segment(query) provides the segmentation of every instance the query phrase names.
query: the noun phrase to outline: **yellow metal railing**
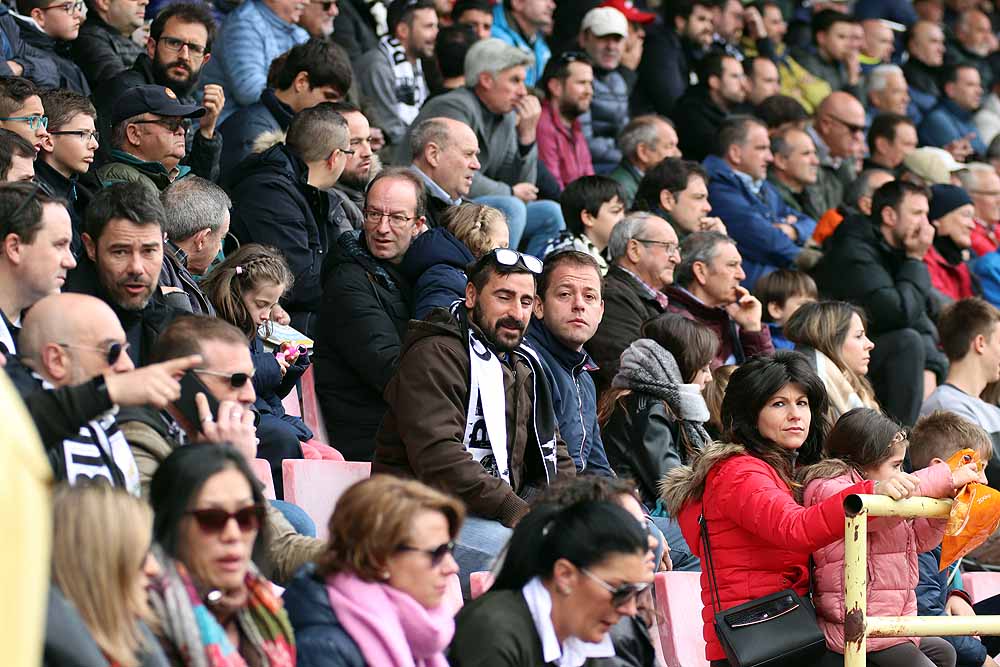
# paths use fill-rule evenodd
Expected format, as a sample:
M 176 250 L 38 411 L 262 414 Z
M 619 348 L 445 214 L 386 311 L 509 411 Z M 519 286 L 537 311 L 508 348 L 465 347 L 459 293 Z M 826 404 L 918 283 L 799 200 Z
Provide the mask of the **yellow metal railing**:
M 904 637 L 982 635 L 1000 635 L 1000 616 L 908 616 L 870 617 L 866 615 L 867 567 L 867 523 L 869 515 L 902 518 L 947 518 L 950 512 L 951 501 L 919 497 L 898 501 L 879 495 L 850 495 L 844 502 L 846 518 L 845 525 L 845 667 L 866 667 L 866 641 L 868 637 Z

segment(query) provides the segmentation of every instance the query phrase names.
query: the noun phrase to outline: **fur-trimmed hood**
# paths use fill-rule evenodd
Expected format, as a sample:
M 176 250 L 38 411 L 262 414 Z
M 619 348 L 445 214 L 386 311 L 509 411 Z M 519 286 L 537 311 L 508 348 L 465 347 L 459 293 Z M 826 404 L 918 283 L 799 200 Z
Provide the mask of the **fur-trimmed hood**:
M 797 502 L 802 503 L 804 490 L 813 480 L 836 478 L 857 470 L 855 466 L 848 462 L 837 458 L 828 458 L 809 466 L 803 467 L 795 477 L 800 485 L 794 490 Z
M 670 516 L 676 517 L 685 503 L 691 500 L 700 499 L 704 491 L 705 483 L 710 470 L 719 462 L 731 457 L 748 453 L 745 447 L 739 444 L 732 443 L 714 442 L 694 454 L 690 464 L 676 467 L 670 470 L 661 481 L 659 487 L 660 495 L 664 502 Z

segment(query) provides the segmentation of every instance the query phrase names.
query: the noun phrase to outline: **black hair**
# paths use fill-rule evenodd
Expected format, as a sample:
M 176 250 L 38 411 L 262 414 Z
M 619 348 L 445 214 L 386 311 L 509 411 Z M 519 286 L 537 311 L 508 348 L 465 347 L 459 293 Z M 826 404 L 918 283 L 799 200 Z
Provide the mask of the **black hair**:
M 674 27 L 674 19 L 677 18 L 689 19 L 697 6 L 704 7 L 710 9 L 716 8 L 721 4 L 720 0 L 671 0 L 662 4 L 662 13 L 664 24 L 672 31 Z
M 20 135 L 12 131 L 0 128 L 0 181 L 6 181 L 11 168 L 13 164 L 13 158 L 15 155 L 22 158 L 29 158 L 35 161 L 35 153 L 34 146 Z
M 876 190 L 872 196 L 871 218 L 878 225 L 882 225 L 882 212 L 884 208 L 889 207 L 897 211 L 907 194 L 921 195 L 930 200 L 930 190 L 924 186 L 898 179 L 886 183 Z
M 130 183 L 117 183 L 101 190 L 94 197 L 86 211 L 84 230 L 95 243 L 100 239 L 104 229 L 112 219 L 121 218 L 138 225 L 147 225 L 154 224 L 162 228 L 166 217 L 162 203 L 154 190 L 140 181 Z
M 150 37 L 157 42 L 161 37 L 166 24 L 171 18 L 175 18 L 184 23 L 198 23 L 204 26 L 207 32 L 206 53 L 210 52 L 217 28 L 215 20 L 210 12 L 208 4 L 200 2 L 178 2 L 168 4 L 157 14 L 150 27 Z
M 436 41 L 435 50 L 441 73 L 444 78 L 453 78 L 462 76 L 464 72 L 464 65 L 465 57 L 470 47 L 478 41 L 474 28 L 468 25 L 457 23 L 453 25 L 442 27 L 439 31 Z
M 458 22 L 463 13 L 467 11 L 480 11 L 492 15 L 492 4 L 490 0 L 457 0 L 451 12 L 451 17 L 453 21 Z
M 709 78 L 713 76 L 720 79 L 723 75 L 724 69 L 723 64 L 726 59 L 731 59 L 735 60 L 734 56 L 720 50 L 715 50 L 710 52 L 698 62 L 697 69 L 699 80 L 703 86 L 707 87 Z
M 602 205 L 611 201 L 616 197 L 625 205 L 626 197 L 623 188 L 619 182 L 607 176 L 592 175 L 581 177 L 567 184 L 559 198 L 560 205 L 567 229 L 574 235 L 579 235 L 583 233 L 584 229 L 581 217 L 584 211 L 596 217 Z
M 533 578 L 550 579 L 557 560 L 566 559 L 580 569 L 599 565 L 614 554 L 645 554 L 649 547 L 645 530 L 631 514 L 619 505 L 605 501 L 582 501 L 565 507 L 550 504 L 538 505 L 518 523 L 506 548 L 503 563 L 491 590 L 519 590 Z
M 867 142 L 870 152 L 874 154 L 876 141 L 877 138 L 883 138 L 892 143 L 895 139 L 896 133 L 896 129 L 900 124 L 904 124 L 914 125 L 913 120 L 906 116 L 893 113 L 879 113 L 873 120 L 870 127 L 867 138 Z
M 436 7 L 433 0 L 395 0 L 388 5 L 387 18 L 387 26 L 389 35 L 394 36 L 399 23 L 407 23 L 407 25 L 411 25 L 413 15 L 416 11 L 424 9 L 431 9 L 436 11 Z
M 799 101 L 790 96 L 777 94 L 764 99 L 756 109 L 756 114 L 765 124 L 770 129 L 775 129 L 787 123 L 802 122 L 809 119 L 809 114 Z
M 897 436 L 905 431 L 901 425 L 878 410 L 862 407 L 853 409 L 841 415 L 831 430 L 825 442 L 824 449 L 827 456 L 842 460 L 854 466 L 860 472 L 879 465 L 893 456 L 893 445 L 904 441 Z
M 958 81 L 959 72 L 965 69 L 970 69 L 978 71 L 978 68 L 974 65 L 968 62 L 964 62 L 947 66 L 942 69 L 940 84 L 942 88 L 949 83 L 954 83 Z
M 494 274 L 504 275 L 521 274 L 530 274 L 537 288 L 539 276 L 524 266 L 519 262 L 513 265 L 505 265 L 498 262 L 494 252 L 488 252 L 471 264 L 467 269 L 468 282 L 472 284 L 478 293 L 481 293 Z
M 330 41 L 315 39 L 310 40 L 291 49 L 284 55 L 280 65 L 274 73 L 273 87 L 282 90 L 290 88 L 299 72 L 308 73 L 310 87 L 331 86 L 342 96 L 346 96 L 352 82 L 353 74 L 349 59 L 343 48 Z
M 579 63 L 593 67 L 593 61 L 587 53 L 582 51 L 565 51 L 557 56 L 550 58 L 547 63 L 539 80 L 538 87 L 544 91 L 546 98 L 550 97 L 550 93 L 548 87 L 548 83 L 553 80 L 557 80 L 563 84 L 570 75 L 570 69 L 572 64 Z
M 828 31 L 831 27 L 837 23 L 846 23 L 854 25 L 858 24 L 858 21 L 849 15 L 833 9 L 825 9 L 812 15 L 811 26 L 814 41 L 817 34 Z
M 721 419 L 724 432 L 724 441 L 743 445 L 749 453 L 769 463 L 792 486 L 792 466 L 789 454 L 761 435 L 758 429 L 759 414 L 773 395 L 789 384 L 796 384 L 802 387 L 808 399 L 811 418 L 807 437 L 795 456 L 797 465 L 807 465 L 819 461 L 822 456 L 822 444 L 828 430 L 827 418 L 828 400 L 824 384 L 803 354 L 792 351 L 778 351 L 772 356 L 755 356 L 736 369 L 730 379 L 722 405 Z
M 709 179 L 707 173 L 700 163 L 676 158 L 666 158 L 645 173 L 638 186 L 633 206 L 633 210 L 655 211 L 660 205 L 660 195 L 663 190 L 667 190 L 675 197 L 687 188 L 691 177 L 701 177 L 707 186 Z
M 9 234 L 16 234 L 23 243 L 32 244 L 43 225 L 43 208 L 45 204 L 54 203 L 67 204 L 64 200 L 53 198 L 37 183 L 25 182 L 2 182 L 0 186 L 0 244 Z
M 30 80 L 22 77 L 12 76 L 10 77 L 0 77 L 0 113 L 4 116 L 13 116 L 30 96 L 41 96 L 41 90 Z
M 212 476 L 229 469 L 236 469 L 245 477 L 252 490 L 253 503 L 262 505 L 266 502 L 260 485 L 244 457 L 234 448 L 227 444 L 190 444 L 176 449 L 160 464 L 152 478 L 150 486 L 150 502 L 154 512 L 153 540 L 161 545 L 169 556 L 177 557 L 180 544 L 180 530 L 182 519 L 191 508 L 204 485 Z

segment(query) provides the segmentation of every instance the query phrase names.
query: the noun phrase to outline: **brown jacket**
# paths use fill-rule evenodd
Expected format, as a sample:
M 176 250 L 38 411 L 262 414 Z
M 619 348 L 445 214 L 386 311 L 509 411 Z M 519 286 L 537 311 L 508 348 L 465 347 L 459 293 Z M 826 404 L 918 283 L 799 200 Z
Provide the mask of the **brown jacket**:
M 463 446 L 470 386 L 470 364 L 467 338 L 459 322 L 444 309 L 436 309 L 423 321 L 411 321 L 401 354 L 398 371 L 386 388 L 385 397 L 389 406 L 376 439 L 373 473 L 386 473 L 413 478 L 459 497 L 473 515 L 495 520 L 512 527 L 528 510 L 528 503 L 522 498 L 547 485 L 544 465 L 533 427 L 533 374 L 531 366 L 520 357 L 512 356 L 513 364 L 503 363 L 510 478 L 510 484 L 489 474 Z M 557 438 L 557 475 L 575 476 L 575 468 L 563 442 Z
M 290 580 L 297 570 L 306 563 L 311 562 L 324 551 L 326 545 L 323 541 L 298 534 L 280 511 L 267 502 L 267 516 L 254 551 L 254 560 L 263 575 L 279 584 Z M 155 410 L 145 409 L 140 411 L 124 410 L 119 414 L 119 428 L 129 444 L 138 467 L 143 496 L 148 500 L 151 479 L 156 470 L 177 445 L 167 437 L 157 421 L 162 421 Z

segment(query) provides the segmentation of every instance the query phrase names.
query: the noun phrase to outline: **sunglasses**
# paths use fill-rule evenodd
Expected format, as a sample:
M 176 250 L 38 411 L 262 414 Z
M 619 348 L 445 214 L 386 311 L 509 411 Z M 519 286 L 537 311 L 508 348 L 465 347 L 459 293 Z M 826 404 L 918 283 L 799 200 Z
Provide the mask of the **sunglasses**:
M 130 343 L 112 342 L 106 348 L 91 346 L 83 346 L 64 343 L 56 343 L 61 347 L 68 349 L 73 349 L 99 352 L 104 354 L 108 365 L 113 366 L 117 363 L 123 353 L 126 353 L 130 348 Z
M 611 605 L 616 608 L 625 605 L 634 599 L 649 587 L 649 583 L 624 583 L 616 587 L 613 586 L 585 568 L 579 568 L 583 573 L 597 583 L 611 594 Z
M 232 373 L 227 373 L 218 371 L 214 371 L 206 369 L 193 369 L 195 373 L 225 378 L 228 380 L 232 388 L 241 388 L 250 380 L 254 377 L 255 372 L 247 373 L 242 372 Z
M 541 260 L 531 255 L 524 254 L 509 248 L 496 248 L 485 256 L 491 257 L 499 264 L 505 266 L 521 266 L 532 273 L 537 274 L 541 274 L 543 269 L 543 264 Z
M 192 125 L 190 118 L 170 117 L 156 119 L 134 121 L 130 124 L 153 124 L 158 125 L 170 132 L 174 133 L 183 128 L 186 132 Z
M 432 567 L 437 567 L 447 555 L 452 555 L 455 547 L 454 541 L 450 541 L 441 545 L 434 549 L 422 549 L 407 545 L 402 545 L 397 547 L 397 551 L 409 551 L 423 553 L 430 557 L 430 563 Z
M 188 510 L 186 514 L 193 516 L 201 530 L 207 533 L 220 533 L 224 530 L 231 519 L 235 519 L 240 530 L 244 533 L 258 530 L 265 513 L 264 505 L 254 504 L 242 508 L 232 513 L 220 508 L 211 508 Z

